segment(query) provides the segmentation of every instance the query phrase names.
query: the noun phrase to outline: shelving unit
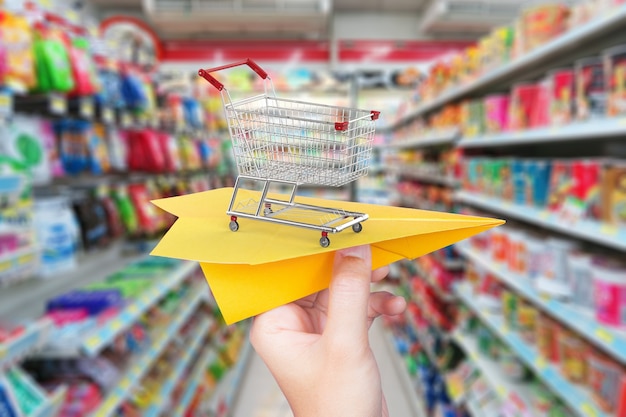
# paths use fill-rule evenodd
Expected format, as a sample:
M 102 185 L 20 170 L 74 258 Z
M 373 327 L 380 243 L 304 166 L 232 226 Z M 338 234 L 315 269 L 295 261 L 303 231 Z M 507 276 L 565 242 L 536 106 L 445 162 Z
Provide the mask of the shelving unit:
M 243 342 L 236 365 L 228 371 L 226 375 L 221 379 L 213 394 L 208 406 L 209 410 L 215 415 L 219 416 L 219 410 L 230 410 L 239 393 L 240 382 L 243 378 L 252 354 L 253 349 L 247 337 Z
M 211 325 L 210 319 L 204 319 L 201 323 L 197 325 L 193 332 L 195 335 L 186 348 L 185 352 L 178 362 L 175 369 L 168 377 L 166 381 L 163 385 L 157 397 L 158 401 L 152 404 L 145 412 L 143 417 L 159 417 L 165 410 L 171 406 L 170 401 L 171 396 L 174 389 L 179 382 L 184 373 L 201 348 L 201 344 L 205 337 Z
M 25 329 L 17 336 L 4 343 L 0 343 L 0 371 L 9 367 L 15 364 L 26 356 L 36 351 L 42 347 L 46 340 L 49 331 L 52 325 L 51 321 L 43 319 L 27 325 Z
M 387 172 L 408 178 L 417 180 L 421 182 L 432 184 L 440 185 L 453 188 L 458 186 L 459 182 L 455 178 L 431 174 L 418 166 L 414 167 L 406 165 L 400 165 L 387 168 Z
M 130 366 L 125 374 L 118 383 L 116 388 L 112 390 L 97 410 L 92 415 L 92 417 L 98 417 L 113 416 L 116 410 L 128 396 L 130 394 L 132 387 L 136 386 L 151 368 L 154 362 L 161 354 L 170 342 L 177 334 L 180 329 L 189 319 L 198 306 L 206 296 L 206 287 L 201 286 L 189 292 L 192 294 L 187 299 L 182 301 L 179 308 L 170 324 L 153 339 L 154 341 L 148 349 L 139 356 L 132 366 Z
M 388 147 L 396 150 L 419 149 L 442 146 L 451 145 L 455 143 L 459 139 L 460 133 L 459 128 L 449 128 L 428 132 L 415 138 L 403 139 L 390 142 Z
M 548 211 L 524 205 L 520 205 L 507 201 L 459 190 L 454 196 L 456 201 L 475 206 L 486 210 L 504 215 L 565 234 L 571 237 L 581 239 L 626 252 L 626 230 L 608 224 L 586 219 L 582 219 L 574 223 L 568 224 L 563 223 L 557 215 Z
M 509 85 L 522 79 L 529 79 L 565 62 L 571 63 L 577 57 L 585 53 L 585 46 L 595 43 L 603 43 L 609 46 L 618 41 L 615 37 L 606 38 L 620 30 L 626 21 L 626 6 L 621 6 L 604 15 L 594 19 L 578 27 L 568 31 L 562 35 L 507 63 L 460 86 L 455 87 L 443 92 L 434 100 L 421 104 L 403 116 L 390 127 L 392 130 L 401 127 L 417 117 L 424 115 L 448 103 L 473 95 L 477 95 L 488 90 L 497 88 L 502 85 Z
M 215 351 L 213 347 L 207 347 L 204 351 L 196 363 L 194 371 L 189 378 L 187 383 L 187 387 L 178 404 L 173 412 L 173 417 L 183 417 L 190 405 L 199 386 L 207 371 L 207 367 L 217 358 Z
M 555 366 L 550 364 L 543 358 L 517 334 L 509 330 L 501 317 L 486 310 L 476 303 L 476 299 L 468 286 L 461 284 L 454 288 L 462 301 L 502 340 L 507 344 L 526 365 L 534 371 L 535 375 L 539 378 L 573 410 L 580 417 L 609 417 L 609 415 L 601 411 L 594 403 L 586 389 L 571 383 L 562 376 Z
M 626 137 L 626 118 L 605 118 L 582 122 L 576 122 L 561 126 L 556 126 L 481 136 L 461 139 L 456 145 L 460 148 L 490 148 L 495 147 L 500 148 L 518 146 L 588 141 L 596 141 L 606 139 L 621 139 Z
M 19 379 L 24 384 L 30 388 L 31 393 L 42 400 L 38 407 L 33 410 L 29 417 L 48 417 L 57 415 L 65 397 L 66 393 L 66 387 L 61 386 L 52 393 L 48 394 L 33 381 L 32 378 L 19 367 L 14 367 L 9 370 L 13 377 Z M 5 376 L 0 372 L 0 385 L 5 385 Z
M 45 309 L 45 301 L 49 298 L 77 287 L 77 283 L 84 285 L 95 282 L 101 281 L 107 276 L 117 271 L 125 265 L 143 259 L 145 255 L 124 256 L 122 252 L 123 242 L 116 242 L 107 248 L 97 251 L 86 253 L 79 257 L 76 269 L 43 279 L 35 277 L 13 285 L 0 291 L 0 317 L 10 317 L 17 320 L 33 320 L 43 314 Z
M 392 358 L 392 362 L 396 373 L 400 378 L 402 386 L 408 389 L 417 385 L 419 383 L 412 381 L 405 364 L 402 358 L 395 350 L 391 334 L 387 331 L 385 333 L 383 338 L 385 343 L 385 347 L 390 358 Z M 409 393 L 406 397 L 412 400 L 409 404 L 412 411 L 412 416 L 421 417 L 425 417 L 428 415 L 424 407 L 423 402 L 419 400 L 417 395 L 413 395 L 413 393 Z
M 603 325 L 595 320 L 595 318 L 581 311 L 569 304 L 554 298 L 547 298 L 534 288 L 527 278 L 512 272 L 502 265 L 494 262 L 463 244 L 457 245 L 457 250 L 470 261 L 484 268 L 535 305 L 575 330 L 584 337 L 622 361 L 626 361 L 626 332 Z
M 125 331 L 169 292 L 180 285 L 191 273 L 199 267 L 196 262 L 185 261 L 173 271 L 167 273 L 165 277 L 158 282 L 154 283 L 150 290 L 145 292 L 137 299 L 133 301 L 117 314 L 105 323 L 100 324 L 83 338 L 79 338 L 80 343 L 79 347 L 81 351 L 89 356 L 95 356 L 101 352 L 103 348 L 111 344 L 118 335 Z
M 429 285 L 435 292 L 440 299 L 447 302 L 452 302 L 456 301 L 456 297 L 453 293 L 449 293 L 443 290 L 435 281 L 432 275 L 423 270 L 419 265 L 415 265 L 419 276 L 426 281 Z
M 477 367 L 497 394 L 500 399 L 504 401 L 510 401 L 517 406 L 519 411 L 525 417 L 532 417 L 542 415 L 539 411 L 534 408 L 530 399 L 530 394 L 527 386 L 522 383 L 513 383 L 504 375 L 498 364 L 480 354 L 475 340 L 458 330 L 452 333 L 453 338 Z

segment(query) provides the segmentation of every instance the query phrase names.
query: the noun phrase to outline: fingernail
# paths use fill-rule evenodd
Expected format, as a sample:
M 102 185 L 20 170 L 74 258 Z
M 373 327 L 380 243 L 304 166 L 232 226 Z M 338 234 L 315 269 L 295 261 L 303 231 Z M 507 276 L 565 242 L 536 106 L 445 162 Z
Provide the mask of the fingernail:
M 369 252 L 370 250 L 367 245 L 360 245 L 362 246 L 357 246 L 343 249 L 338 252 L 345 257 L 349 256 L 358 258 L 362 259 L 366 259 L 370 256 Z

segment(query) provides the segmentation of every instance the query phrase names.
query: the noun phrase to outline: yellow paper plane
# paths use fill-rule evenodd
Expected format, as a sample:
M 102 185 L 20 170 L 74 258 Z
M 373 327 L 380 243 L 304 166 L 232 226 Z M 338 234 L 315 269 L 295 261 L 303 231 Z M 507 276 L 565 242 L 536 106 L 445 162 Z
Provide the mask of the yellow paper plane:
M 253 316 L 327 288 L 330 282 L 334 252 L 340 249 L 365 244 L 371 245 L 374 269 L 402 259 L 413 259 L 457 242 L 504 223 L 502 220 L 430 211 L 301 197 L 296 197 L 296 202 L 313 205 L 367 213 L 370 218 L 363 223 L 363 232 L 356 234 L 349 229 L 330 236 L 332 242 L 329 248 L 319 247 L 319 232 L 251 219 L 240 219 L 240 230 L 232 233 L 228 227 L 229 219 L 225 212 L 233 192 L 233 188 L 222 188 L 204 192 L 153 201 L 155 205 L 177 216 L 177 220 L 153 251 L 151 255 L 190 260 L 199 262 L 226 322 L 230 324 Z M 259 198 L 258 192 L 240 189 L 238 198 L 254 200 Z

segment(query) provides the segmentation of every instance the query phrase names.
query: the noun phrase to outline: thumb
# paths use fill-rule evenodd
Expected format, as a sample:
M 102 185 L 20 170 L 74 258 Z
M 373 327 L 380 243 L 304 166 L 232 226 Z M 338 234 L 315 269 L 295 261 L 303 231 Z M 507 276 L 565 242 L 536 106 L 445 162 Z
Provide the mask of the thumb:
M 367 245 L 336 251 L 332 278 L 329 289 L 328 314 L 324 334 L 326 338 L 341 345 L 345 343 L 355 343 L 362 344 L 368 340 L 368 308 L 370 292 L 371 272 L 371 248 Z

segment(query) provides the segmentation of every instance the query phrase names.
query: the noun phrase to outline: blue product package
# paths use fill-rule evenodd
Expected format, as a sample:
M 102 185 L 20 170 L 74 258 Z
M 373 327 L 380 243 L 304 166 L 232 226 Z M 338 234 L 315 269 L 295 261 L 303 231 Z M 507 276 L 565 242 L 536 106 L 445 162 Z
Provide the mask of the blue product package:
M 123 299 L 121 291 L 117 289 L 108 289 L 106 290 L 97 290 L 93 291 L 81 290 L 75 290 L 61 295 L 49 300 L 46 307 L 46 311 L 49 312 L 57 310 L 74 309 L 84 308 L 90 316 L 96 315 L 110 308 L 121 306 L 123 303 Z
M 86 138 L 80 136 L 82 125 L 77 125 L 73 120 L 64 119 L 54 123 L 54 130 L 58 140 L 59 157 L 62 163 L 64 171 L 71 175 L 76 175 L 86 170 L 89 164 L 88 149 L 88 144 Z
M 99 76 L 102 88 L 96 95 L 96 102 L 101 106 L 107 106 L 116 109 L 125 107 L 125 103 L 121 93 L 121 79 L 119 73 L 108 69 L 101 69 L 99 72 Z
M 18 415 L 14 405 L 13 404 L 9 393 L 4 385 L 0 384 L 0 417 L 18 417 Z
M 525 163 L 522 159 L 516 159 L 512 161 L 511 168 L 512 172 L 513 192 L 513 203 L 522 205 L 526 204 L 526 197 L 527 177 Z
M 192 98 L 183 98 L 182 101 L 184 112 L 185 119 L 187 124 L 192 127 L 198 129 L 202 128 L 202 113 L 200 105 L 198 101 Z
M 208 166 L 211 157 L 212 151 L 207 141 L 203 140 L 197 142 L 198 149 L 199 151 L 200 157 L 204 166 Z
M 537 207 L 545 207 L 548 199 L 549 184 L 551 169 L 551 162 L 544 160 L 539 160 L 534 162 L 532 176 L 532 187 L 533 205 Z
M 145 90 L 143 87 L 142 82 L 139 78 L 131 74 L 127 74 L 122 77 L 121 88 L 122 96 L 126 104 L 133 109 L 145 109 L 148 105 L 148 98 L 146 97 Z

